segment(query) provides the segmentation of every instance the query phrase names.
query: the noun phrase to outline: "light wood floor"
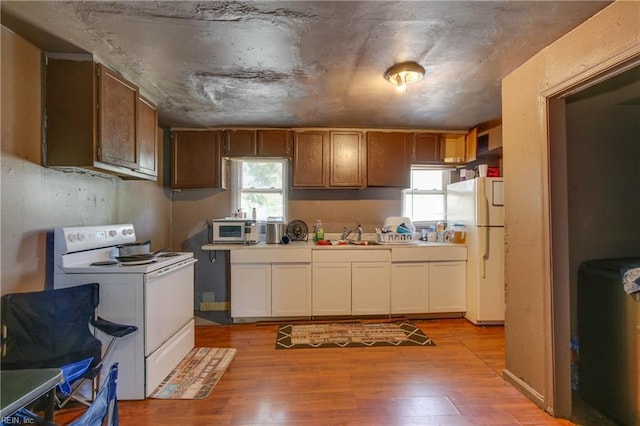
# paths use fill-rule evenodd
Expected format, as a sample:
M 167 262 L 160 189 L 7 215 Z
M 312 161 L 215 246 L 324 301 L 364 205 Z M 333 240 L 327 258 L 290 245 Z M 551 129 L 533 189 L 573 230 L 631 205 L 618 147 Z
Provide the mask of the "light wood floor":
M 233 347 L 239 351 L 228 369 L 209 397 L 202 400 L 168 400 L 120 401 L 120 421 L 122 425 L 403 425 L 480 425 L 490 424 L 513 425 L 572 425 L 570 421 L 553 418 L 538 408 L 502 378 L 501 373 L 504 367 L 504 331 L 502 327 L 477 327 L 463 319 L 414 321 L 437 345 L 430 347 L 394 347 L 275 350 L 277 326 L 251 324 L 196 327 L 196 346 Z M 71 407 L 58 412 L 56 421 L 63 424 L 79 415 L 79 409 Z

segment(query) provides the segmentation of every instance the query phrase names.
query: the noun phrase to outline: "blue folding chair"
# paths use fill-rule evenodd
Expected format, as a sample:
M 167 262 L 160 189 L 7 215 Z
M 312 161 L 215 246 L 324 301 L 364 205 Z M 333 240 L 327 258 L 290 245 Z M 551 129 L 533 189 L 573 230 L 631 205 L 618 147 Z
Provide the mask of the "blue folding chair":
M 79 418 L 72 422 L 69 426 L 118 426 L 119 423 L 117 397 L 117 391 L 118 363 L 114 363 L 110 368 L 109 374 L 103 383 L 96 397 L 91 405 L 85 413 Z
M 114 363 L 110 368 L 109 374 L 103 382 L 94 400 L 85 413 L 75 420 L 68 424 L 68 426 L 118 426 L 119 422 L 117 398 L 117 389 L 118 363 Z M 1 426 L 8 426 L 14 424 L 35 424 L 43 426 L 58 426 L 54 422 L 46 420 L 26 408 L 22 408 L 7 419 L 2 419 Z

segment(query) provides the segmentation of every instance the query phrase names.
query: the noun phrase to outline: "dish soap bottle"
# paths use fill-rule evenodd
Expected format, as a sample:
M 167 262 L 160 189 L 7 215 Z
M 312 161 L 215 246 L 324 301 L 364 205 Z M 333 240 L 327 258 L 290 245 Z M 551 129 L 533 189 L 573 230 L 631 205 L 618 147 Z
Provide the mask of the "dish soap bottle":
M 318 219 L 315 226 L 315 240 L 317 241 L 324 240 L 324 232 L 321 220 Z

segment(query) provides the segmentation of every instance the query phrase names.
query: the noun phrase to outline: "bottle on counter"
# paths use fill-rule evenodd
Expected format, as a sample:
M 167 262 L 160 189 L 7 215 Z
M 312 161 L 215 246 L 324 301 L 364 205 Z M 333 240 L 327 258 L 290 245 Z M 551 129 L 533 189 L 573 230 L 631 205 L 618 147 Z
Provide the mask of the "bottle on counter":
M 443 222 L 438 222 L 436 226 L 436 230 L 437 242 L 444 242 L 444 236 L 445 226 Z
M 325 240 L 324 239 L 324 232 L 322 223 L 320 219 L 318 219 L 315 225 L 315 241 Z

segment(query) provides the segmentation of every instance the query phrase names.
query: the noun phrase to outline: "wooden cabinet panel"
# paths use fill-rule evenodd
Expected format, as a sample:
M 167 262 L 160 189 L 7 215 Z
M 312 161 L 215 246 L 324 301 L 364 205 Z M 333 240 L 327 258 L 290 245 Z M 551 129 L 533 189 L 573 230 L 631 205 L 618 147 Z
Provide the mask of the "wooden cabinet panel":
M 172 188 L 176 189 L 187 188 L 217 188 L 225 186 L 222 178 L 221 141 L 221 131 L 213 130 L 198 131 L 194 130 L 174 130 L 172 134 Z
M 365 150 L 365 146 L 363 142 L 362 133 L 357 131 L 330 131 L 330 158 L 329 162 L 330 172 L 330 179 L 329 183 L 331 187 L 360 187 L 364 186 L 364 169 L 366 155 Z
M 329 134 L 325 131 L 303 131 L 294 133 L 293 183 L 293 187 L 326 187 L 328 183 L 328 169 L 327 165 L 329 157 Z
M 417 164 L 441 164 L 442 162 L 440 143 L 440 135 L 431 133 L 416 133 L 413 143 L 413 148 L 412 163 Z
M 139 96 L 138 101 L 138 120 L 136 129 L 137 133 L 138 151 L 138 162 L 139 166 L 138 170 L 143 173 L 153 176 L 157 176 L 158 172 L 157 156 L 158 136 L 157 108 L 147 100 Z
M 138 155 L 136 141 L 136 129 L 138 94 L 138 88 L 104 66 L 98 65 L 99 79 L 99 101 L 100 105 L 99 112 L 99 148 L 98 153 L 99 161 L 134 169 L 138 169 Z
M 479 128 L 475 127 L 468 132 L 466 136 L 465 145 L 465 162 L 469 162 L 477 160 L 477 153 L 478 133 L 478 129 Z
M 259 156 L 270 157 L 291 157 L 292 132 L 288 130 L 258 130 L 257 152 Z
M 412 133 L 392 132 L 367 132 L 367 186 L 392 187 L 408 188 L 410 185 L 410 170 Z
M 257 132 L 254 130 L 249 130 L 234 129 L 225 131 L 224 156 L 255 156 L 257 153 Z

